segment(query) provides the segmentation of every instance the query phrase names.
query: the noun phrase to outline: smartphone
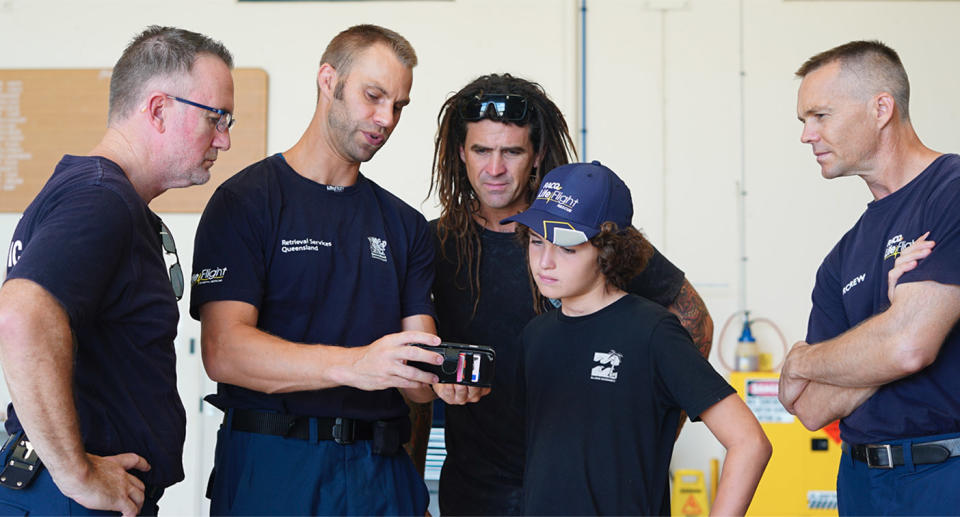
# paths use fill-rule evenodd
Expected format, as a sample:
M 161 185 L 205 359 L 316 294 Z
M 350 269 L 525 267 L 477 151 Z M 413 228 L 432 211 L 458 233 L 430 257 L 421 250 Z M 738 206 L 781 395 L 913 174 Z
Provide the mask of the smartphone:
M 410 365 L 420 369 L 438 375 L 440 383 L 451 383 L 481 387 L 488 387 L 492 385 L 494 373 L 495 353 L 492 347 L 448 342 L 443 342 L 438 346 L 431 346 L 417 343 L 413 345 L 433 352 L 440 353 L 444 358 L 443 363 L 439 365 L 410 361 Z

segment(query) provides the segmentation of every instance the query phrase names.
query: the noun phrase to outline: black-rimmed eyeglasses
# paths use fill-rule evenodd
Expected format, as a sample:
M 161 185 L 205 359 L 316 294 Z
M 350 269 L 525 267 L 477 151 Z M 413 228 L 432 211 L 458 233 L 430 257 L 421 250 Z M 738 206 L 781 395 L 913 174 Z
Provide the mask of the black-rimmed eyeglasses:
M 160 235 L 163 249 L 166 253 L 175 255 L 175 263 L 169 267 L 169 276 L 174 295 L 178 301 L 181 299 L 184 291 L 184 280 L 175 243 L 168 227 L 161 220 Z
M 179 97 L 167 94 L 168 97 L 179 102 L 186 104 L 212 112 L 218 114 L 219 116 L 216 123 L 216 129 L 221 132 L 225 132 L 233 126 L 236 120 L 231 113 L 225 110 L 208 106 Z
M 520 121 L 525 117 L 527 110 L 527 100 L 522 95 L 510 94 L 479 94 L 460 103 L 459 112 L 464 121 L 478 121 L 485 118 L 506 121 Z

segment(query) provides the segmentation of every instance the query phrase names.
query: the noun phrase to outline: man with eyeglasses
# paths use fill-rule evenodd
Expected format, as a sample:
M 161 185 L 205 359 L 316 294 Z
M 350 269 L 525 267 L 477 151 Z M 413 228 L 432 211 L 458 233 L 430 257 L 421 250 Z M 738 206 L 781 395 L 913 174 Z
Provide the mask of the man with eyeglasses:
M 523 247 L 514 236 L 514 223 L 503 224 L 499 222 L 524 210 L 531 204 L 545 173 L 568 162 L 575 152 L 565 119 L 540 85 L 508 74 L 480 76 L 447 100 L 442 107 L 434 157 L 431 191 L 436 190 L 441 204 L 441 216 L 430 223 L 437 243 L 437 265 L 433 294 L 437 310 L 439 335 L 446 340 L 494 347 L 498 358 L 492 392 L 475 404 L 447 407 L 445 429 L 447 454 L 441 474 L 439 500 L 442 515 L 514 515 L 522 513 L 522 480 L 524 457 L 522 417 L 514 405 L 520 332 L 536 314 L 549 308 L 549 301 L 536 295 L 529 280 Z M 659 303 L 676 314 L 704 356 L 709 355 L 713 324 L 701 299 L 680 270 L 655 250 L 647 268 L 629 285 L 629 290 Z
M 450 385 L 435 385 L 437 377 L 406 364 L 407 360 L 441 364 L 443 356 L 409 344 L 437 345 L 430 293 L 433 277 L 433 245 L 424 216 L 359 172 L 361 163 L 370 160 L 391 136 L 409 99 L 416 54 L 408 41 L 395 31 L 372 25 L 358 25 L 339 33 L 325 49 L 316 79 L 318 91 L 314 115 L 302 138 L 291 148 L 254 164 L 223 183 L 208 202 L 197 232 L 193 271 L 217 271 L 215 278 L 199 275 L 192 284 L 191 314 L 201 321 L 203 358 L 208 375 L 218 383 L 217 393 L 207 399 L 224 412 L 209 491 L 212 514 L 423 515 L 427 507 L 428 491 L 402 446 L 410 437 L 408 408 L 401 393 L 413 402 L 426 402 L 438 394 L 453 401 Z
M 0 291 L 0 360 L 13 402 L 5 426 L 11 437 L 0 454 L 0 513 L 83 515 L 103 510 L 155 516 L 163 489 L 183 479 L 182 454 L 185 432 L 185 412 L 176 389 L 176 362 L 174 346 L 183 281 L 171 234 L 147 203 L 168 189 L 206 183 L 219 151 L 229 149 L 233 105 L 232 56 L 222 44 L 200 34 L 171 27 L 151 26 L 134 38 L 115 65 L 110 82 L 108 127 L 100 143 L 86 156 L 64 156 L 44 187 L 26 210 L 13 235 L 7 262 L 7 278 Z M 166 252 L 174 265 L 167 269 Z

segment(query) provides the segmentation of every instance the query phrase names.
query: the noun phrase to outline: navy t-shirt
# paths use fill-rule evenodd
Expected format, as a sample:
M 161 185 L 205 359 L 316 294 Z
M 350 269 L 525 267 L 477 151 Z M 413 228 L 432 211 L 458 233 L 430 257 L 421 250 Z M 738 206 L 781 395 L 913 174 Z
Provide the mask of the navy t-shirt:
M 525 325 L 535 317 L 533 288 L 530 283 L 524 246 L 513 233 L 496 232 L 477 227 L 483 249 L 472 273 L 479 274 L 481 285 L 479 293 L 473 288 L 467 263 L 458 268 L 456 243 L 452 237 L 441 245 L 435 220 L 430 222 L 437 248 L 437 273 L 433 289 L 438 317 L 438 334 L 446 340 L 494 347 L 497 354 L 493 390 L 477 403 L 446 407 L 446 455 L 439 485 L 441 513 L 455 515 L 498 515 L 517 514 L 522 511 L 521 496 L 524 454 L 521 416 L 516 407 L 516 370 L 520 356 L 520 335 Z M 665 306 L 673 303 L 684 282 L 684 274 L 656 250 L 647 266 L 630 284 L 629 290 Z
M 85 451 L 102 456 L 130 452 L 143 456 L 153 468 L 148 472 L 132 471 L 147 483 L 166 487 L 183 479 L 182 450 L 185 437 L 185 413 L 176 388 L 176 361 L 173 341 L 176 335 L 179 312 L 166 267 L 160 235 L 160 219 L 152 213 L 116 163 L 101 157 L 64 156 L 46 185 L 27 208 L 14 233 L 11 246 L 14 266 L 8 262 L 7 279 L 29 279 L 46 289 L 65 308 L 76 341 L 73 389 Z M 14 433 L 21 429 L 13 406 L 8 409 L 7 432 Z
M 897 284 L 928 281 L 960 286 L 960 156 L 949 153 L 940 157 L 910 183 L 882 199 L 871 202 L 860 218 L 826 257 L 819 269 L 812 297 L 813 306 L 808 325 L 807 342 L 816 343 L 833 338 L 889 307 L 887 275 L 902 249 L 930 230 L 928 239 L 937 242 L 932 253 L 913 270 L 904 274 Z M 861 406 L 840 422 L 843 440 L 856 444 L 881 442 L 893 439 L 960 432 L 960 334 L 955 326 L 944 343 L 935 362 L 920 372 L 883 386 Z
M 528 515 L 669 515 L 669 466 L 682 408 L 695 422 L 703 412 L 735 391 L 698 352 L 690 337 L 674 315 L 653 302 L 634 295 L 626 295 L 604 308 L 586 316 L 568 317 L 558 309 L 533 319 L 523 331 L 518 399 L 525 413 L 526 462 L 524 476 L 524 513 Z
M 357 347 L 366 345 L 385 335 L 402 330 L 402 318 L 415 315 L 434 315 L 429 293 L 433 278 L 433 246 L 425 219 L 420 213 L 361 174 L 353 187 L 321 185 L 296 173 L 279 153 L 250 166 L 222 184 L 213 195 L 202 216 L 196 236 L 192 281 L 191 316 L 199 318 L 199 307 L 210 301 L 231 300 L 246 302 L 258 308 L 258 329 L 293 342 Z M 221 382 L 211 402 L 221 408 L 264 409 L 299 415 L 359 418 L 366 420 L 394 418 L 408 413 L 398 389 L 366 391 L 348 387 L 278 394 L 268 394 Z

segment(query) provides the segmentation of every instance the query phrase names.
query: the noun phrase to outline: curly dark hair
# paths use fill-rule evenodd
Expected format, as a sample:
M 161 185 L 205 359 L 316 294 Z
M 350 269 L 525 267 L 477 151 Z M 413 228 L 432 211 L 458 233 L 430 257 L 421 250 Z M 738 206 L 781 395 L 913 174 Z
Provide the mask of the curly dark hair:
M 614 222 L 606 222 L 601 227 L 601 232 L 589 240 L 599 251 L 598 260 L 601 272 L 609 283 L 620 289 L 625 291 L 630 281 L 638 275 L 646 266 L 653 254 L 653 247 L 640 231 L 631 226 L 619 230 Z
M 439 112 L 431 181 L 428 198 L 436 191 L 441 205 L 441 213 L 437 227 L 443 258 L 447 258 L 445 244 L 452 237 L 456 244 L 457 275 L 466 267 L 471 291 L 475 296 L 475 311 L 480 295 L 479 263 L 482 251 L 480 237 L 473 219 L 479 209 L 479 203 L 468 179 L 466 166 L 460 158 L 459 151 L 466 141 L 467 126 L 458 109 L 467 101 L 483 94 L 510 94 L 521 95 L 527 100 L 527 112 L 521 120 L 504 122 L 530 128 L 530 137 L 535 156 L 541 159 L 539 165 L 531 170 L 527 192 L 529 204 L 533 200 L 545 171 L 569 163 L 576 153 L 568 127 L 562 113 L 539 84 L 504 73 L 485 75 L 476 79 L 446 100 Z M 483 117 L 493 120 L 500 120 L 491 112 Z
M 602 223 L 600 232 L 588 241 L 598 249 L 598 263 L 601 274 L 606 278 L 606 283 L 626 292 L 631 280 L 640 274 L 647 265 L 654 252 L 654 248 L 641 232 L 632 226 L 620 229 L 614 221 Z M 528 260 L 528 278 L 533 296 L 534 311 L 538 314 L 542 313 L 545 307 L 550 307 L 542 295 L 540 295 L 530 268 L 528 251 L 524 251 Z M 517 236 L 518 242 L 524 243 L 525 248 L 532 230 L 523 225 L 518 225 Z

